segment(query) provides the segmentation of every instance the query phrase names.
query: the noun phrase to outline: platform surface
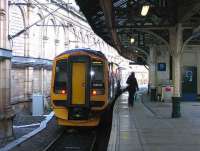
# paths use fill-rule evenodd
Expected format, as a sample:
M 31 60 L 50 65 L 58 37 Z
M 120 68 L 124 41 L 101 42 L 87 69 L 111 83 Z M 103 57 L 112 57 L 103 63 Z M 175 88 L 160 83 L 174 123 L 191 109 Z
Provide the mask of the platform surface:
M 110 139 L 109 144 L 108 151 L 191 151 L 200 150 L 200 102 L 181 102 L 181 118 L 171 119 L 171 109 L 172 107 L 170 102 L 153 102 L 149 101 L 149 97 L 146 95 L 142 95 L 141 100 L 134 103 L 134 107 L 128 107 L 127 100 L 128 94 L 123 94 L 117 101 L 114 108 L 112 130 Z

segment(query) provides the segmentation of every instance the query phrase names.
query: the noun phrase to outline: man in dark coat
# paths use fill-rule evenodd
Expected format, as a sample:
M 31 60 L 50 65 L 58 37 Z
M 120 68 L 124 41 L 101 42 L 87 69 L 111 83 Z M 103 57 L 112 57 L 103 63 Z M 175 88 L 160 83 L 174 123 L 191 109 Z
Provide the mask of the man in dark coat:
M 134 101 L 135 92 L 138 90 L 139 90 L 137 81 L 135 77 L 135 73 L 133 71 L 130 76 L 128 78 L 126 82 L 128 84 L 127 89 L 129 93 L 128 104 L 132 106 Z

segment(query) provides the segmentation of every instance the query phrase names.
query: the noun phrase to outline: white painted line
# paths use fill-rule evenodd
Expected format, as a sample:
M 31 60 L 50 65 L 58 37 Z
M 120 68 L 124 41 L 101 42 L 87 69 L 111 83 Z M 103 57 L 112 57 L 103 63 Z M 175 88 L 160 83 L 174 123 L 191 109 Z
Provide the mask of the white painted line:
M 129 102 L 127 101 L 124 101 L 120 102 L 120 104 L 127 104 Z
M 17 126 L 13 126 L 13 128 L 24 128 L 28 127 L 39 126 L 41 124 L 39 123 L 33 123 L 35 124 L 23 125 Z
M 118 109 L 119 103 L 119 99 L 117 99 L 115 103 L 115 105 L 113 111 L 113 117 L 112 121 L 113 119 L 112 125 L 110 137 L 107 151 L 116 151 L 116 149 L 118 146 L 118 142 L 117 137 L 119 129 L 119 116 L 118 112 L 119 113 Z
M 69 146 L 71 147 L 64 147 L 65 149 L 76 150 L 80 150 L 82 148 L 78 147 L 73 147 Z
M 31 132 L 19 138 L 18 139 L 13 141 L 5 146 L 6 147 L 0 148 L 0 151 L 8 151 L 20 144 L 24 142 L 41 131 L 46 128 L 46 127 L 48 123 L 52 118 L 54 116 L 54 112 L 51 112 L 50 114 L 46 116 L 45 120 L 40 123 L 40 126 Z

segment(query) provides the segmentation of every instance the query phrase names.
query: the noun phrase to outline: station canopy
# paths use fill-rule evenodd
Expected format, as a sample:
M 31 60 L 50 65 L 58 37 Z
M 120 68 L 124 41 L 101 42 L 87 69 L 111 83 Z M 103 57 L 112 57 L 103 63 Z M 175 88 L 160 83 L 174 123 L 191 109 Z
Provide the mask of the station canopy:
M 83 14 L 84 14 L 95 33 L 101 37 L 102 39 L 115 48 L 116 48 L 120 55 L 121 55 L 140 64 L 146 64 L 147 59 L 150 50 L 150 46 L 155 45 L 164 45 L 169 43 L 169 29 L 176 26 L 181 23 L 183 30 L 183 39 L 184 41 L 194 34 L 194 30 L 198 30 L 200 21 L 200 0 L 76 0 Z M 199 44 L 199 38 L 195 38 L 189 43 L 194 44 Z

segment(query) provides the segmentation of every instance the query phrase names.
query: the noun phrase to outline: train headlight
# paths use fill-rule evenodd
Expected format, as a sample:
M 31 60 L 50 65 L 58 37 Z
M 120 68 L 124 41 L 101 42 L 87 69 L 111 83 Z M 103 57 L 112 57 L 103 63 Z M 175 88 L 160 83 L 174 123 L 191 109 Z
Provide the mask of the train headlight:
M 95 90 L 93 90 L 92 93 L 92 95 L 97 95 L 97 91 Z
M 92 77 L 96 74 L 95 73 L 92 69 L 90 72 L 91 77 Z
M 95 96 L 98 95 L 102 95 L 106 92 L 102 89 L 95 89 L 94 91 L 94 88 L 91 92 L 91 95 Z
M 67 91 L 63 89 L 64 90 L 55 90 L 55 93 L 58 94 L 67 94 Z
M 66 94 L 66 90 L 61 90 L 61 94 Z

